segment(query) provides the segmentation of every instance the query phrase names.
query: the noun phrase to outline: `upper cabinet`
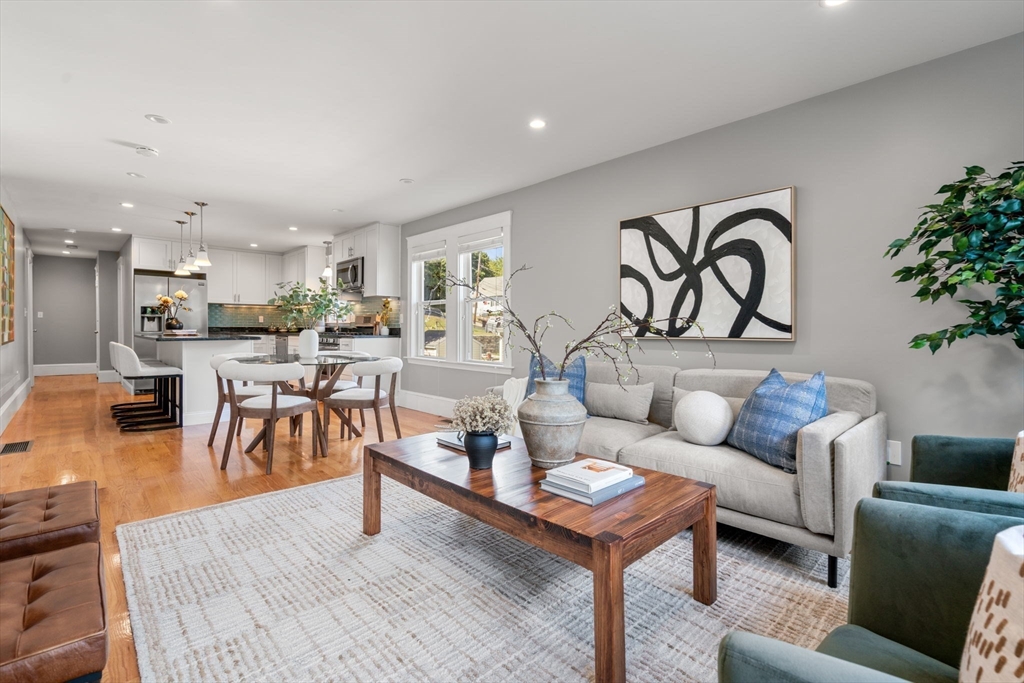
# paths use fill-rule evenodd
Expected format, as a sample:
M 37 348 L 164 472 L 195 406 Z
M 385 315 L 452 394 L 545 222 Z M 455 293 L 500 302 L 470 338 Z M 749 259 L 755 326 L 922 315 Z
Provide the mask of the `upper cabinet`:
M 238 303 L 266 305 L 269 297 L 266 292 L 266 254 L 240 251 L 235 253 L 235 291 Z
M 265 294 L 268 299 L 278 296 L 286 292 L 286 288 L 277 285 L 284 281 L 283 270 L 283 256 L 276 254 L 266 254 L 266 261 L 265 284 Z
M 209 303 L 246 304 L 266 305 L 269 298 L 274 295 L 272 288 L 280 279 L 280 257 L 256 252 L 238 251 L 212 248 L 208 250 L 213 265 L 203 270 L 207 277 L 208 299 Z M 268 274 L 268 260 L 275 265 L 276 271 Z
M 176 245 L 173 241 L 143 237 L 132 237 L 133 258 L 132 267 L 138 269 L 175 270 L 175 264 L 177 253 L 174 249 Z
M 364 289 L 362 293 L 365 297 L 375 296 L 400 297 L 400 230 L 398 226 L 375 223 L 359 229 L 335 236 L 335 261 L 340 262 L 352 258 L 360 257 L 364 258 L 363 275 Z
M 204 269 L 207 280 L 207 297 L 209 303 L 237 303 L 235 296 L 235 252 L 230 250 L 211 248 L 208 251 L 210 261 L 213 265 Z
M 325 268 L 326 252 L 325 247 L 308 246 L 284 254 L 282 261 L 282 280 L 289 283 L 305 283 L 306 288 L 319 289 L 320 285 L 319 281 Z M 333 283 L 333 278 L 328 279 Z

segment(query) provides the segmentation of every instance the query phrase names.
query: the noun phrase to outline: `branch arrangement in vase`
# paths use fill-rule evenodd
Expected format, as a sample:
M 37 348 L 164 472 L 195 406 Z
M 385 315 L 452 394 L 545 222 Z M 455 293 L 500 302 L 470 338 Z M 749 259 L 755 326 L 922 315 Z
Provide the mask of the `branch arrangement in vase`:
M 270 299 L 267 304 L 280 306 L 285 322 L 290 326 L 294 325 L 307 329 L 312 329 L 328 316 L 341 317 L 349 315 L 354 308 L 350 302 L 340 300 L 339 291 L 324 278 L 320 278 L 320 288 L 316 290 L 306 287 L 304 283 L 277 283 L 279 288 L 289 287 L 286 293 Z
M 179 311 L 191 312 L 193 310 L 183 303 L 189 299 L 189 295 L 181 289 L 173 293 L 173 298 L 166 295 L 157 295 L 158 304 L 157 309 L 161 315 L 169 315 L 169 319 L 175 320 Z
M 707 355 L 716 366 L 716 358 L 700 324 L 690 318 L 675 316 L 657 319 L 652 318 L 628 320 L 618 312 L 616 305 L 610 305 L 608 314 L 594 329 L 580 339 L 573 339 L 566 343 L 562 360 L 553 364 L 558 371 L 558 378 L 548 378 L 544 362 L 539 362 L 542 379 L 563 379 L 566 368 L 577 355 L 602 358 L 613 362 L 620 386 L 634 373 L 638 373 L 632 355 L 635 350 L 645 353 L 636 340 L 637 330 L 643 330 L 646 336 L 657 337 L 667 341 L 675 358 L 679 355 L 667 332 L 669 326 L 684 331 L 695 328 L 707 349 Z M 515 270 L 505 281 L 500 306 L 509 334 L 505 342 L 508 349 L 526 351 L 541 359 L 544 336 L 553 325 L 553 320 L 560 320 L 571 329 L 575 330 L 571 319 L 554 311 L 540 315 L 529 325 L 509 305 L 509 290 L 514 276 L 531 268 L 525 264 Z M 462 288 L 471 293 L 475 291 L 469 283 L 449 272 L 444 281 L 448 288 Z M 519 335 L 526 341 L 518 345 L 514 340 Z

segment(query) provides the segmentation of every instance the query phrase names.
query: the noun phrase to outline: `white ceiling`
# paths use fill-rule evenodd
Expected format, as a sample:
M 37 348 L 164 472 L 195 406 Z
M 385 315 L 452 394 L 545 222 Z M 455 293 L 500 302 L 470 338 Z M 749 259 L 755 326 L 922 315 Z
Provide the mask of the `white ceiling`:
M 174 220 L 196 200 L 207 201 L 207 243 L 284 251 L 375 220 L 402 223 L 785 105 L 1024 30 L 1024 1 L 857 1 L 826 10 L 816 0 L 683 2 L 19 2 L 3 0 L 0 11 L 0 175 L 23 227 L 107 231 L 114 225 L 134 234 L 177 236 Z M 136 143 L 160 149 L 160 158 L 143 158 L 132 151 Z M 142 118 L 147 112 L 167 116 L 173 125 L 157 125 Z M 549 122 L 541 132 L 526 125 L 538 115 Z M 147 175 L 142 181 L 125 175 L 129 170 Z
M 57 229 L 26 228 L 25 234 L 32 246 L 33 253 L 37 255 L 67 256 L 71 257 L 96 259 L 99 251 L 118 252 L 128 238 L 128 234 L 111 232 L 101 233 L 95 233 Z M 64 242 L 69 239 L 73 241 L 73 246 L 69 246 Z M 62 251 L 70 251 L 70 255 L 64 255 Z

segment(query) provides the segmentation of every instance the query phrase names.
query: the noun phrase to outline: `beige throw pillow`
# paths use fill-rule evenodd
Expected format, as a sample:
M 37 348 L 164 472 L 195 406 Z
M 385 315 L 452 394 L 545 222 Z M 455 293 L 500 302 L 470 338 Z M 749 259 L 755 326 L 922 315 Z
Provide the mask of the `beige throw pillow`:
M 1016 526 L 1005 530 L 996 536 L 991 556 L 971 620 L 962 656 L 959 674 L 960 683 L 1005 683 L 1024 681 L 1024 526 Z
M 584 403 L 589 415 L 594 416 L 620 419 L 642 424 L 647 424 L 654 393 L 654 384 L 626 385 L 595 383 L 587 382 Z
M 1008 490 L 1011 492 L 1024 493 L 1024 431 L 1021 431 L 1016 438 Z

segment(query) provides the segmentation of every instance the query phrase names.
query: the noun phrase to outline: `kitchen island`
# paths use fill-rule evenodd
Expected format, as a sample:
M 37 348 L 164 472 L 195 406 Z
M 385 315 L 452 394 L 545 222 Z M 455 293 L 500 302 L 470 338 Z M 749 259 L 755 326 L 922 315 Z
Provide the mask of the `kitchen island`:
M 212 423 L 217 402 L 217 377 L 209 362 L 213 356 L 226 353 L 253 353 L 253 342 L 258 336 L 216 334 L 208 336 L 188 336 L 136 333 L 134 337 L 156 342 L 157 359 L 172 366 L 181 368 L 183 375 L 183 422 L 185 426 Z M 227 419 L 227 410 L 221 419 Z

